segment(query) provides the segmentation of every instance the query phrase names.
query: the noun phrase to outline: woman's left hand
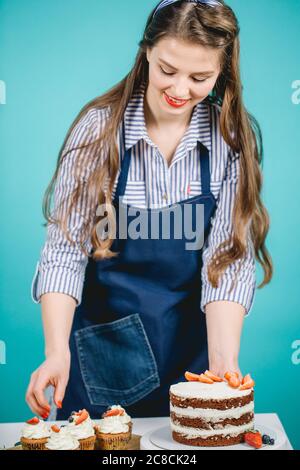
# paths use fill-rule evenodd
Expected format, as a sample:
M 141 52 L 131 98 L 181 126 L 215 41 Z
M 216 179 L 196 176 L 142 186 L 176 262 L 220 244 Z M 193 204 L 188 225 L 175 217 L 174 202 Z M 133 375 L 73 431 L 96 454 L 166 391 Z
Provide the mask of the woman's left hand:
M 237 363 L 233 363 L 228 361 L 229 362 L 215 363 L 210 363 L 210 368 L 209 370 L 216 375 L 221 378 L 223 378 L 227 371 L 228 372 L 237 372 L 239 375 L 239 379 L 242 380 L 243 376 L 238 364 Z

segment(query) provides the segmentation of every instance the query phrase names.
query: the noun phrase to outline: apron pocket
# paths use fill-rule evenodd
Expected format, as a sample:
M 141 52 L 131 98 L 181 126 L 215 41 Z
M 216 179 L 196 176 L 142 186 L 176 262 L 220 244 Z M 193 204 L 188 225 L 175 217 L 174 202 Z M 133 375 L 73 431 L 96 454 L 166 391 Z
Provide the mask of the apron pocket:
M 128 406 L 135 403 L 160 386 L 160 381 L 156 361 L 149 341 L 139 314 L 134 314 L 110 323 L 98 324 L 75 331 L 75 339 L 82 376 L 91 404 L 106 406 L 117 404 Z

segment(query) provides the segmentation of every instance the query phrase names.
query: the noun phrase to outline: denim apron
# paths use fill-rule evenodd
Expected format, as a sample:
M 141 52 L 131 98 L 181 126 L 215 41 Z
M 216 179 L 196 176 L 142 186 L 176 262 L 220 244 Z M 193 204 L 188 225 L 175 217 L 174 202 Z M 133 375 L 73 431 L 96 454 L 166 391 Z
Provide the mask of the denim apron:
M 87 264 L 81 304 L 76 308 L 70 338 L 71 360 L 70 376 L 61 410 L 57 410 L 57 419 L 67 419 L 71 411 L 86 408 L 93 419 L 98 418 L 111 405 L 118 404 L 126 408 L 127 413 L 133 417 L 156 417 L 169 415 L 169 388 L 171 384 L 184 380 L 185 371 L 200 373 L 208 369 L 208 353 L 205 314 L 200 310 L 201 287 L 202 249 L 186 250 L 187 239 L 184 232 L 181 238 L 176 237 L 174 218 L 170 217 L 170 236 L 167 240 L 160 229 L 156 237 L 142 238 L 120 237 L 119 215 L 127 216 L 127 230 L 135 218 L 129 211 L 133 206 L 125 204 L 118 198 L 124 196 L 131 157 L 131 148 L 124 153 L 114 200 L 117 220 L 116 237 L 111 248 L 120 254 L 115 258 L 97 261 L 90 258 Z M 192 222 L 195 222 L 197 205 L 204 205 L 204 240 L 206 240 L 210 229 L 210 223 L 216 208 L 216 201 L 210 187 L 209 150 L 198 140 L 198 152 L 201 165 L 201 180 L 202 194 L 160 209 L 141 209 L 148 218 L 148 230 L 151 235 L 152 214 L 161 217 L 176 209 L 183 209 L 183 205 L 189 205 Z

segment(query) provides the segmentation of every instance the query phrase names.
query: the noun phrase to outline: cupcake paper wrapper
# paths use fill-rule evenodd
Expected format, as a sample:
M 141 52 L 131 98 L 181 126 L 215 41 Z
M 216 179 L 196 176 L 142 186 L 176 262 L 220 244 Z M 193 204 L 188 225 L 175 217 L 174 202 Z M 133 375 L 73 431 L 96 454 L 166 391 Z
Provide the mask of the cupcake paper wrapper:
M 48 441 L 48 438 L 38 439 L 30 439 L 22 437 L 21 436 L 21 441 L 22 449 L 25 450 L 46 450 L 45 445 Z
M 96 443 L 95 448 L 98 450 L 122 450 L 127 449 L 128 444 L 130 441 L 131 437 L 131 433 L 130 429 L 127 433 L 113 434 L 107 434 L 99 432 L 97 432 L 96 438 Z
M 80 446 L 80 450 L 94 450 L 95 443 L 96 439 L 96 436 L 91 436 L 91 437 L 83 439 L 79 439 Z

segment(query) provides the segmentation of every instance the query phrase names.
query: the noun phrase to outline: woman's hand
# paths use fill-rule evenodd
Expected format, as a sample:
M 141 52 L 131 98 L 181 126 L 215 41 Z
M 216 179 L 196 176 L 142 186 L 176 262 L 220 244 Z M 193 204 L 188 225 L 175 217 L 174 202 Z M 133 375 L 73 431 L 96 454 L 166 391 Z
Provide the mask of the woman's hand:
M 77 301 L 72 297 L 66 294 L 58 293 L 46 293 L 41 296 L 42 315 L 45 339 L 45 353 L 46 359 L 37 370 L 33 372 L 26 394 L 26 401 L 33 412 L 45 419 L 49 416 L 50 410 L 50 406 L 44 394 L 45 389 L 51 384 L 54 388 L 54 400 L 55 404 L 58 408 L 62 408 L 62 403 L 69 378 L 71 357 L 69 346 L 70 333 Z
M 26 394 L 26 401 L 33 413 L 39 415 L 44 419 L 48 418 L 50 411 L 50 406 L 44 394 L 45 389 L 51 384 L 54 388 L 54 401 L 57 407 L 61 408 L 67 384 L 69 379 L 70 367 L 70 351 L 68 349 L 62 352 L 49 355 L 39 368 L 32 373 L 30 382 Z
M 219 377 L 223 379 L 226 372 L 238 372 L 240 381 L 244 378 L 237 362 L 228 361 L 222 362 L 224 361 L 220 361 L 218 362 L 214 361 L 210 362 L 210 371 Z

